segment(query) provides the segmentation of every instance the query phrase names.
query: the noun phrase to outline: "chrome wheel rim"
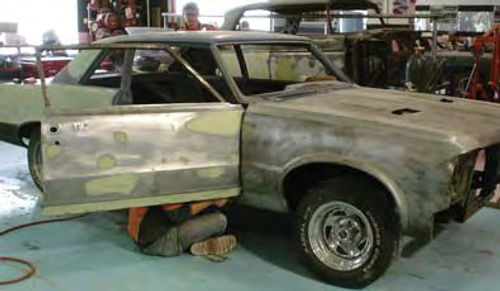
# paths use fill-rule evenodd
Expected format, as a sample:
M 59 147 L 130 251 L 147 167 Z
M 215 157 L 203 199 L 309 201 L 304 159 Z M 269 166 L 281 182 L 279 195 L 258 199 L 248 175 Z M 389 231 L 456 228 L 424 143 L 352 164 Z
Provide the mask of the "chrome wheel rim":
M 365 214 L 353 205 L 338 201 L 333 201 L 320 206 L 312 215 L 308 228 L 308 237 L 313 252 L 318 259 L 324 264 L 330 268 L 340 271 L 351 271 L 356 269 L 363 265 L 369 258 L 372 252 L 373 246 L 373 232 L 371 224 Z

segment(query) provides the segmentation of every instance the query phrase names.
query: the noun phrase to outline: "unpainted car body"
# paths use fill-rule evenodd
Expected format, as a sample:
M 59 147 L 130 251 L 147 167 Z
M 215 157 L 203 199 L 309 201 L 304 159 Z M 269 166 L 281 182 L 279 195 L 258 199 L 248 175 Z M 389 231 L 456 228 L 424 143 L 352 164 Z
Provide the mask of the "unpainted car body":
M 481 208 L 492 195 L 500 177 L 500 125 L 496 121 L 500 113 L 500 105 L 428 95 L 361 87 L 354 84 L 322 54 L 310 40 L 296 36 L 249 32 L 173 32 L 111 38 L 94 46 L 95 51 L 83 52 L 53 80 L 48 89 L 52 105 L 44 112 L 42 95 L 35 86 L 0 86 L 3 140 L 18 144 L 38 131 L 41 122 L 41 145 L 45 210 L 49 214 L 76 213 L 235 196 L 242 203 L 279 212 L 299 211 L 302 220 L 300 241 L 305 248 L 303 252 L 321 274 L 344 286 L 366 285 L 381 275 L 390 263 L 402 233 L 425 239 L 432 238 L 435 214 L 444 214 L 462 221 Z M 151 91 L 137 91 L 139 85 L 150 84 L 158 75 L 138 75 L 129 64 L 136 58 L 125 51 L 117 89 L 97 87 L 108 86 L 115 77 L 90 78 L 91 71 L 107 52 L 118 49 L 133 51 L 151 49 L 167 51 L 200 87 L 193 91 L 193 99 L 150 105 L 136 98 L 138 93 L 151 96 Z M 252 79 L 244 60 L 252 55 L 260 58 L 264 47 L 269 48 L 267 65 L 278 63 L 283 56 L 275 50 L 301 47 L 323 67 L 319 80 L 306 75 L 304 81 L 287 81 L 272 79 L 280 74 L 269 71 L 269 78 Z M 322 235 L 312 235 L 324 209 L 331 222 L 320 224 L 330 233 L 335 229 L 340 237 L 366 234 L 357 251 L 316 253 L 315 243 Z M 170 83 L 180 87 L 179 96 L 188 96 L 194 83 L 181 83 L 186 81 Z M 196 62 L 188 51 L 209 53 Z M 485 152 L 487 162 L 481 167 L 476 165 L 479 154 Z M 335 246 L 320 245 L 323 250 L 338 247 L 330 234 L 327 240 Z M 340 280 L 337 274 L 345 270 L 354 275 Z M 227 51 L 235 51 L 237 57 L 227 60 Z M 215 67 L 210 72 L 205 68 L 212 63 Z M 171 65 L 166 72 L 173 72 L 176 66 Z M 239 65 L 241 76 L 233 72 Z

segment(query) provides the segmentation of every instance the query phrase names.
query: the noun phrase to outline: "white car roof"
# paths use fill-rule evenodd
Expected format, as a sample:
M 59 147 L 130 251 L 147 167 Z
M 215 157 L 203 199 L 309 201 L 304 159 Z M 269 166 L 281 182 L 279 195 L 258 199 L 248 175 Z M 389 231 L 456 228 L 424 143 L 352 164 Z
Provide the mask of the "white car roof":
M 154 32 L 148 32 L 147 30 L 143 33 L 107 38 L 96 43 L 104 44 L 109 43 L 146 43 L 151 42 L 174 43 L 189 43 L 212 44 L 238 43 L 279 42 L 301 42 L 308 43 L 311 41 L 304 37 L 285 34 L 245 31 L 176 31 Z

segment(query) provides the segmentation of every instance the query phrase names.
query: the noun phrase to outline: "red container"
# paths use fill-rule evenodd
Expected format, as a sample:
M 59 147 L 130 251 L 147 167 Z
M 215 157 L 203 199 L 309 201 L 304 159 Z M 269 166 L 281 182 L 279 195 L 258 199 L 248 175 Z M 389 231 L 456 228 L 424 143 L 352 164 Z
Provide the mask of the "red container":
M 14 67 L 8 68 L 4 67 L 0 67 L 0 80 L 11 80 L 15 78 L 19 78 L 21 69 L 19 68 L 21 67 Z
M 45 77 L 50 77 L 54 76 L 69 63 L 73 59 L 70 57 L 42 57 L 42 61 Z M 26 79 L 27 78 L 39 78 L 37 69 L 36 64 L 36 57 L 27 57 L 21 59 L 20 63 L 22 68 L 22 78 Z

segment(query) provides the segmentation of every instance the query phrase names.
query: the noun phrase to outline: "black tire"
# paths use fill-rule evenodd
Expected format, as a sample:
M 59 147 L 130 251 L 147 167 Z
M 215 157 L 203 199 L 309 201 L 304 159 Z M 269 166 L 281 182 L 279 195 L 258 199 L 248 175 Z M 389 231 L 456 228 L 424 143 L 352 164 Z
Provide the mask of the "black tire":
M 399 254 L 399 243 L 401 235 L 400 227 L 394 207 L 388 198 L 385 189 L 362 177 L 341 177 L 331 179 L 312 187 L 304 198 L 299 202 L 296 228 L 300 254 L 312 271 L 324 280 L 335 285 L 351 288 L 362 288 L 373 282 L 383 274 Z M 336 268 L 330 265 L 338 264 L 338 258 L 345 259 L 341 256 L 353 256 L 346 252 L 342 253 L 343 248 L 342 238 L 346 242 L 344 246 L 348 246 L 355 250 L 359 250 L 361 245 L 363 257 L 346 258 L 360 265 L 353 264 L 352 268 L 341 270 L 346 265 Z M 358 220 L 353 219 L 346 224 L 351 226 L 346 234 L 344 221 L 359 216 L 351 213 L 360 213 Z M 359 239 L 357 234 L 367 237 L 365 243 L 356 244 L 364 239 Z M 318 223 L 321 227 L 321 237 L 315 230 Z M 350 237 L 357 241 L 353 243 L 345 238 Z M 331 218 L 335 222 L 332 227 L 331 222 L 325 222 Z M 330 214 L 319 215 L 330 209 Z M 344 209 L 344 217 L 339 209 Z M 366 225 L 366 227 L 351 227 L 355 226 Z M 355 207 L 359 212 L 353 212 Z M 351 215 L 347 215 L 349 208 Z M 328 232 L 328 237 L 324 234 Z
M 29 142 L 28 149 L 28 160 L 29 170 L 32 178 L 35 184 L 39 190 L 43 192 L 42 174 L 41 149 L 40 129 L 39 128 L 32 131 Z

